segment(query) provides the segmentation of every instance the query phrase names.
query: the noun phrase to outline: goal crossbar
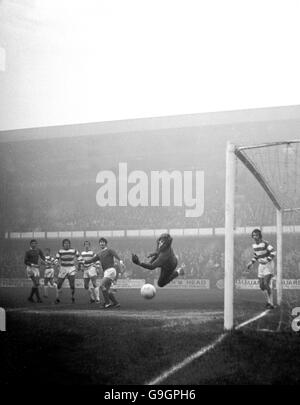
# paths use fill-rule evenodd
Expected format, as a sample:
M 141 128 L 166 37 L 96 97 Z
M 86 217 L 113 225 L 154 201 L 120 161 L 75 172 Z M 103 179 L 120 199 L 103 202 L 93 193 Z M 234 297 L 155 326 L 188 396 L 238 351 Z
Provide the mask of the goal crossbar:
M 299 139 L 295 139 L 295 140 L 282 141 L 278 142 L 273 142 L 261 144 L 251 145 L 247 146 L 243 146 L 235 147 L 239 150 L 255 149 L 260 148 L 276 146 L 283 145 L 288 145 L 296 143 L 300 143 L 300 141 Z

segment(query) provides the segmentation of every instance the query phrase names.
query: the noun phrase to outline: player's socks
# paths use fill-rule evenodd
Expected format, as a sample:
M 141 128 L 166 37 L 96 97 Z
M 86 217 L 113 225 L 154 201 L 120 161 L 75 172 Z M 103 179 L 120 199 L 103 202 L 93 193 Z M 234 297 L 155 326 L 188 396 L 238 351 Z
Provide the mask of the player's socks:
M 94 289 L 95 293 L 96 301 L 99 302 L 100 301 L 99 288 L 100 287 L 97 287 Z
M 269 296 L 267 291 L 265 290 L 263 290 L 263 292 L 265 296 L 267 303 L 269 303 Z
M 268 302 L 271 306 L 275 305 L 273 303 L 273 292 L 272 289 L 268 295 Z
M 44 297 L 48 297 L 48 286 L 44 286 Z
M 42 302 L 39 292 L 39 288 L 37 287 L 36 286 L 35 293 L 37 298 L 37 302 Z
M 109 298 L 115 307 L 117 305 L 119 304 L 114 295 L 111 291 L 109 292 L 108 293 Z
M 33 296 L 35 292 L 35 287 L 32 287 L 30 295 L 28 299 L 31 301 L 33 301 Z
M 184 267 L 186 266 L 183 265 L 181 266 L 177 269 L 176 270 L 179 276 L 183 276 L 185 274 Z
M 94 303 L 95 301 L 94 293 L 93 291 L 93 287 L 90 287 L 88 290 L 88 294 L 90 299 L 90 303 Z
M 28 301 L 32 303 L 35 303 L 35 299 L 34 301 L 33 296 L 32 290 L 31 293 L 29 297 L 28 296 Z
M 56 299 L 59 300 L 60 300 L 60 299 L 62 292 L 61 287 L 59 290 L 57 287 L 56 292 Z
M 109 295 L 107 291 L 108 290 L 101 290 L 104 298 L 105 305 L 108 305 L 110 302 Z
M 95 301 L 96 298 L 95 291 L 94 287 L 90 287 L 89 289 L 90 299 L 94 301 Z

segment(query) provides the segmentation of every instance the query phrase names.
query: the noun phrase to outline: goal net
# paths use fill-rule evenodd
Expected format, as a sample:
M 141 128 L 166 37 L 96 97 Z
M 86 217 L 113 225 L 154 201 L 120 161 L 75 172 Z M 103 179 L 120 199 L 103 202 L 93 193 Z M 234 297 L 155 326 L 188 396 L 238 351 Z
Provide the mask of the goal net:
M 300 139 L 291 141 L 276 142 L 246 146 L 238 146 L 231 143 L 227 143 L 226 158 L 226 184 L 225 207 L 225 264 L 224 295 L 224 329 L 229 330 L 234 327 L 233 303 L 235 282 L 245 269 L 245 260 L 250 258 L 243 257 L 244 251 L 240 248 L 242 235 L 248 236 L 248 246 L 251 246 L 250 236 L 253 228 L 259 228 L 266 237 L 271 237 L 274 241 L 274 247 L 276 251 L 276 268 L 275 272 L 277 305 L 282 303 L 282 278 L 284 274 L 283 269 L 289 268 L 283 250 L 283 237 L 300 233 Z

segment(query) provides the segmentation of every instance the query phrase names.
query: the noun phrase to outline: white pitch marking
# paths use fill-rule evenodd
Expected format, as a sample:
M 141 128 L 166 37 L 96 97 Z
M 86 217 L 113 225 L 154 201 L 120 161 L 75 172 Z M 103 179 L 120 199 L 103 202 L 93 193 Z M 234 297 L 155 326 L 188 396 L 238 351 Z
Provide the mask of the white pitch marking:
M 265 332 L 272 333 L 276 333 L 279 331 L 268 329 L 258 329 L 255 331 L 260 332 Z
M 255 317 L 252 318 L 247 321 L 246 321 L 242 323 L 235 327 L 237 328 L 234 329 L 239 329 L 261 318 L 267 314 L 271 310 L 267 310 L 263 312 Z
M 105 310 L 100 307 L 92 309 L 87 308 L 85 309 L 72 309 L 73 304 L 62 304 L 69 307 L 71 309 L 61 308 L 57 305 L 53 304 L 52 306 L 48 306 L 36 308 L 21 307 L 17 308 L 10 308 L 5 311 L 10 312 L 14 312 L 30 314 L 37 314 L 47 316 L 47 315 L 56 316 L 68 315 L 77 316 L 102 317 L 110 316 L 111 317 L 115 316 L 115 317 L 156 320 L 161 321 L 177 322 L 187 318 L 192 322 L 193 320 L 199 322 L 207 322 L 211 316 L 217 319 L 221 319 L 222 311 L 211 311 L 209 312 L 205 311 L 201 312 L 197 311 L 192 311 L 185 313 L 185 315 L 177 313 L 179 311 L 146 311 L 138 313 L 135 311 L 127 310 L 127 311 L 116 309 Z
M 163 373 L 158 377 L 151 381 L 145 384 L 146 385 L 155 385 L 160 383 L 174 373 L 189 364 L 194 360 L 205 354 L 207 352 L 212 349 L 219 343 L 224 339 L 227 334 L 223 332 L 223 334 L 219 336 L 219 338 L 209 345 L 204 347 L 195 353 L 186 358 L 185 360 L 172 367 L 171 369 Z
M 182 362 L 177 364 L 161 374 L 161 375 L 147 383 L 144 385 L 156 385 L 160 383 L 164 380 L 196 359 L 197 359 L 216 347 L 216 345 L 223 341 L 223 339 L 227 336 L 227 332 L 220 335 L 215 341 L 196 352 L 188 357 Z M 244 322 L 236 327 L 235 329 L 240 329 L 245 326 L 259 319 L 267 314 L 269 311 L 268 309 L 260 314 Z

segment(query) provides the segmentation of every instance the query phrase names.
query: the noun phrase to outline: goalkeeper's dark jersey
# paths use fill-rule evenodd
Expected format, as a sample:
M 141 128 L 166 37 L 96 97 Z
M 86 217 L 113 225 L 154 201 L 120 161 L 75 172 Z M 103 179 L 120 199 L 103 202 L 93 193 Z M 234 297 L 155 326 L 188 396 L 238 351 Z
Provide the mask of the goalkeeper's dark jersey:
M 150 270 L 154 270 L 156 268 L 160 268 L 164 270 L 164 271 L 171 272 L 175 270 L 177 266 L 178 262 L 176 257 L 172 248 L 170 247 L 154 255 L 149 263 L 140 263 L 140 266 Z

